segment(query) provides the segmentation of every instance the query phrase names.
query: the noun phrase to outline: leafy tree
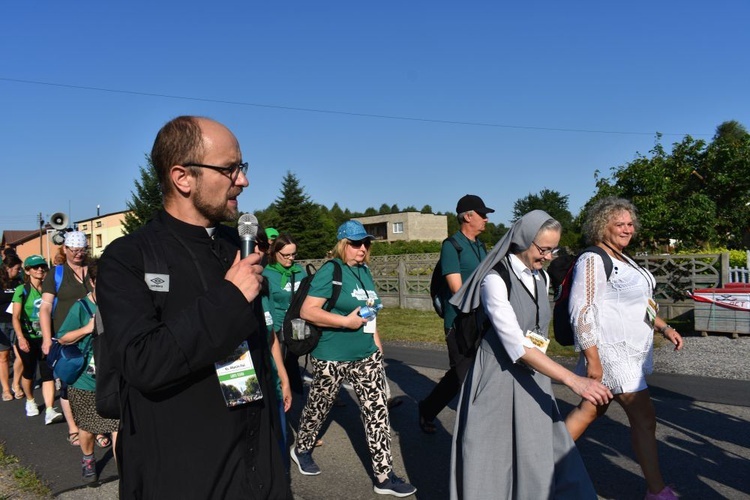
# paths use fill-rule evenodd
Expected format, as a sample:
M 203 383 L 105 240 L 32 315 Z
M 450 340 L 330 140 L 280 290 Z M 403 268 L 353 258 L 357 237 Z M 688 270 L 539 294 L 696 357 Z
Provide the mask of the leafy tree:
M 690 248 L 701 247 L 716 239 L 716 203 L 703 187 L 704 177 L 700 173 L 704 168 L 706 142 L 687 136 L 679 143 L 674 143 L 672 153 L 667 153 L 659 141 L 662 135 L 657 134 L 657 141 L 649 156 L 640 155 L 633 161 L 623 166 L 612 168 L 612 179 L 600 179 L 597 184 L 599 189 L 596 198 L 606 195 L 615 195 L 630 199 L 637 207 L 641 227 L 635 244 L 646 250 L 658 250 L 669 245 L 671 240 L 679 240 L 683 246 Z
M 722 123 L 716 129 L 715 135 L 713 139 L 714 142 L 718 140 L 733 142 L 737 142 L 745 140 L 748 135 L 747 129 L 740 123 L 734 120 L 730 120 Z
M 350 218 L 350 214 L 348 210 L 342 211 L 338 203 L 334 203 L 334 204 L 329 211 L 329 215 L 333 221 L 335 226 L 337 227 Z
M 125 203 L 129 211 L 125 215 L 123 225 L 123 231 L 125 235 L 131 233 L 143 225 L 156 214 L 155 213 L 162 208 L 163 204 L 161 189 L 159 185 L 157 174 L 151 160 L 150 155 L 144 155 L 148 166 L 145 168 L 139 165 L 140 177 L 140 181 L 135 180 L 135 192 L 131 191 L 132 200 Z
M 365 211 L 363 215 L 366 216 L 370 216 L 379 215 L 379 212 L 377 211 L 372 207 L 368 207 Z M 358 214 L 352 214 L 353 218 L 354 217 L 358 216 Z
M 515 221 L 528 212 L 537 209 L 544 210 L 552 217 L 562 224 L 563 230 L 560 246 L 577 248 L 579 246 L 580 234 L 580 226 L 574 223 L 574 219 L 568 207 L 569 195 L 563 195 L 557 191 L 550 190 L 545 188 L 540 191 L 539 194 L 529 194 L 525 197 L 518 200 L 514 203 L 513 214 L 513 221 Z
M 509 229 L 503 223 L 497 224 L 491 222 L 487 222 L 486 227 L 484 232 L 480 234 L 479 238 L 488 248 L 494 246 L 502 237 Z
M 529 194 L 525 197 L 518 200 L 514 203 L 513 214 L 513 220 L 514 222 L 522 216 L 530 211 L 538 209 L 546 211 L 552 217 L 557 220 L 565 227 L 569 226 L 572 222 L 573 218 L 568 208 L 569 195 L 563 195 L 557 191 L 550 190 L 545 188 L 540 191 L 539 194 Z
M 716 204 L 716 223 L 717 243 L 724 244 L 730 248 L 750 247 L 748 235 L 750 231 L 750 136 L 742 125 L 735 121 L 720 124 L 712 143 L 708 145 L 700 173 L 703 178 L 702 182 L 696 184 L 706 196 Z
M 298 253 L 301 259 L 322 258 L 333 246 L 336 240 L 336 225 L 331 217 L 326 217 L 321 206 L 312 202 L 301 187 L 298 179 L 292 172 L 287 172 L 282 182 L 281 194 L 274 202 L 273 207 L 275 214 L 271 213 L 268 219 L 279 231 L 290 233 L 297 240 Z
M 410 205 L 408 206 L 401 211 L 403 212 L 420 212 L 412 205 Z
M 431 206 L 429 205 L 424 205 L 420 212 L 424 214 L 429 214 L 433 213 L 433 210 Z
M 393 204 L 390 209 L 390 213 L 397 213 L 401 212 L 397 204 Z
M 378 211 L 379 214 L 389 214 L 391 213 L 391 209 L 389 205 L 387 203 L 383 203 L 380 207 Z

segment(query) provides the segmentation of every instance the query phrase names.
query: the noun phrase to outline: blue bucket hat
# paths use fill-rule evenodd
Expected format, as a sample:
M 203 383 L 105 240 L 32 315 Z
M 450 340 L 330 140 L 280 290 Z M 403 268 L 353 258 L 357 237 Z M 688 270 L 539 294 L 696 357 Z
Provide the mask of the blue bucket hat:
M 347 239 L 351 241 L 357 241 L 369 238 L 374 240 L 374 236 L 366 232 L 364 226 L 359 221 L 353 220 L 349 220 L 338 227 L 337 236 L 337 240 Z

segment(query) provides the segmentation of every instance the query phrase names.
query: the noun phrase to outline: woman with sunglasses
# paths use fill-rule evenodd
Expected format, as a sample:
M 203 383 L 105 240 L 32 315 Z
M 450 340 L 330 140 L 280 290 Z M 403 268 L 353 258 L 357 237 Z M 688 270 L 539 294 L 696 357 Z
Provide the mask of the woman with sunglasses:
M 65 232 L 64 243 L 61 250 L 65 260 L 64 264 L 57 265 L 48 273 L 42 284 L 42 302 L 40 310 L 40 324 L 43 337 L 42 348 L 45 355 L 49 352 L 53 337 L 59 329 L 71 308 L 78 300 L 86 296 L 92 289 L 87 269 L 87 261 L 88 243 L 85 233 L 78 231 Z M 78 429 L 72 416 L 67 396 L 67 385 L 63 383 L 60 392 L 60 402 L 68 427 L 68 442 L 76 447 L 79 443 Z M 46 425 L 60 421 L 64 418 L 49 405 L 46 409 L 45 420 Z M 100 445 L 109 445 L 109 441 L 105 436 Z
M 301 318 L 321 327 L 322 335 L 317 346 L 311 354 L 314 375 L 310 392 L 301 416 L 296 445 L 291 448 L 291 456 L 303 475 L 317 475 L 321 472 L 311 455 L 318 435 L 338 394 L 342 382 L 346 380 L 352 385 L 359 401 L 374 477 L 373 489 L 376 493 L 405 497 L 415 493 L 416 489 L 393 473 L 389 416 L 381 340 L 378 333 L 376 317 L 362 318 L 359 310 L 366 306 L 377 309 L 381 304 L 368 265 L 373 236 L 367 233 L 360 222 L 351 220 L 338 227 L 338 242 L 333 252 L 335 261 L 342 269 L 342 281 L 340 294 L 334 308 L 329 312 L 323 308 L 333 292 L 333 262 L 325 264 L 314 275 L 308 295 L 301 308 Z
M 9 383 L 10 363 L 10 354 L 15 344 L 14 339 L 15 335 L 12 322 L 12 314 L 8 312 L 8 308 L 12 302 L 15 290 L 22 282 L 20 275 L 22 261 L 14 252 L 8 251 L 3 259 L 0 269 L 0 285 L 2 285 L 0 300 L 0 384 L 2 388 L 2 400 L 7 402 L 13 400 L 14 396 L 11 392 L 11 387 Z M 20 362 L 16 351 L 16 359 L 14 363 L 13 390 L 17 400 L 23 397 L 21 391 L 18 387 L 20 374 Z
M 450 301 L 464 314 L 483 306 L 489 324 L 463 385 L 455 424 L 451 463 L 450 499 L 596 499 L 597 495 L 579 453 L 565 427 L 552 391 L 551 381 L 556 380 L 593 404 L 606 404 L 612 396 L 608 389 L 597 381 L 576 375 L 547 356 L 548 328 L 552 314 L 548 298 L 548 277 L 542 267 L 555 255 L 562 229 L 560 223 L 541 210 L 533 210 L 517 220 Z
M 25 411 L 27 416 L 31 417 L 39 414 L 39 410 L 33 394 L 34 380 L 38 365 L 41 379 L 42 394 L 46 408 L 52 408 L 54 403 L 55 387 L 52 371 L 44 360 L 45 355 L 42 351 L 42 337 L 39 319 L 39 314 L 41 303 L 41 288 L 43 280 L 48 271 L 48 264 L 41 255 L 33 255 L 26 258 L 24 262 L 27 283 L 16 288 L 13 298 L 13 324 L 16 335 L 16 345 L 22 364 L 22 373 L 21 386 L 26 399 Z

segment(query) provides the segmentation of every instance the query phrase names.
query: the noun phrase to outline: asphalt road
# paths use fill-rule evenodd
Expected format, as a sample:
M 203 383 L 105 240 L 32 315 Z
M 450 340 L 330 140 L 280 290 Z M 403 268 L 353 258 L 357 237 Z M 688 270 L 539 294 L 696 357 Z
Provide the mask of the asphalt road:
M 663 473 L 667 481 L 675 486 L 684 498 L 748 498 L 750 491 L 750 382 L 699 377 L 655 374 L 649 380 L 658 420 L 657 436 Z M 418 429 L 416 402 L 428 393 L 447 367 L 445 350 L 386 345 L 387 372 L 393 394 L 401 396 L 403 403 L 392 410 L 394 469 L 418 488 L 416 499 L 447 499 L 451 440 L 456 400 L 439 415 L 439 431 L 434 435 L 425 435 Z M 26 418 L 23 412 L 23 402 L 0 403 L 0 440 L 5 442 L 7 451 L 17 456 L 23 464 L 33 467 L 48 484 L 55 495 L 64 499 L 117 499 L 116 469 L 110 451 L 97 450 L 102 482 L 93 487 L 82 487 L 80 480 L 80 451 L 65 442 L 66 424 L 43 425 L 43 417 Z M 358 410 L 353 393 L 341 390 L 346 406 L 333 409 L 322 435 L 324 443 L 313 455 L 323 471 L 318 477 L 301 476 L 295 467 L 291 472 L 293 493 L 298 500 L 381 498 L 372 492 L 369 460 Z M 619 406 L 613 404 L 606 416 L 593 424 L 578 444 L 590 474 L 601 497 L 623 499 L 644 498 L 645 486 L 630 447 L 627 420 Z M 579 400 L 566 388 L 556 384 L 555 391 L 562 413 L 566 414 Z M 302 403 L 296 400 L 290 417 L 296 423 Z

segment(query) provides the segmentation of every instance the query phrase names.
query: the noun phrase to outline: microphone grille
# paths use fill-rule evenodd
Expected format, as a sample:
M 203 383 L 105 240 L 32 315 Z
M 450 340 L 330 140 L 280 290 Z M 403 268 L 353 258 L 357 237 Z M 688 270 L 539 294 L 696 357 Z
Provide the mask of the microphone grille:
M 240 237 L 247 236 L 253 238 L 257 235 L 258 229 L 258 221 L 256 217 L 252 214 L 248 213 L 241 215 L 238 221 L 238 232 Z

